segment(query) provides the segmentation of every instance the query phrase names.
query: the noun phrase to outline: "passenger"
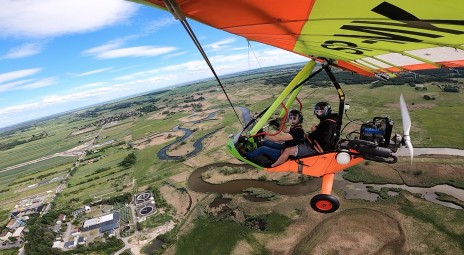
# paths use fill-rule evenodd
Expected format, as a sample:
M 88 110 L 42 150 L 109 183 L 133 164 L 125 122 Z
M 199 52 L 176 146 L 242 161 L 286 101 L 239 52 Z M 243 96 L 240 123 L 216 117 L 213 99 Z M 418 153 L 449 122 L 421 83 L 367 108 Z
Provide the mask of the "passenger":
M 240 154 L 249 158 L 256 158 L 265 155 L 273 161 L 277 160 L 281 154 L 282 150 L 289 147 L 294 147 L 299 144 L 304 142 L 305 138 L 305 133 L 301 126 L 303 120 L 303 116 L 300 111 L 294 109 L 290 111 L 289 115 L 289 119 L 290 127 L 287 133 L 280 134 L 275 136 L 266 136 L 260 147 L 253 151 L 247 152 L 241 147 L 238 148 Z
M 285 148 L 277 160 L 270 167 L 275 167 L 286 162 L 290 156 L 299 157 L 309 156 L 318 154 L 333 148 L 334 144 L 334 136 L 337 126 L 337 115 L 331 113 L 331 106 L 326 102 L 318 102 L 314 107 L 314 113 L 320 121 L 319 124 L 311 127 L 311 132 L 307 134 L 304 144 L 303 142 L 295 146 Z

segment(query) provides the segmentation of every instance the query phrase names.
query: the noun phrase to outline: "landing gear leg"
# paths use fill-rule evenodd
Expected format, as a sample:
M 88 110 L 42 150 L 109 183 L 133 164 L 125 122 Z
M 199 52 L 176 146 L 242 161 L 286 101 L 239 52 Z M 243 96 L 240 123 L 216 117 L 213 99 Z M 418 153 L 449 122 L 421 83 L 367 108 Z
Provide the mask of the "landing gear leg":
M 316 211 L 322 213 L 330 213 L 335 211 L 339 208 L 340 204 L 337 198 L 331 195 L 334 180 L 335 174 L 331 173 L 332 174 L 327 174 L 323 176 L 322 183 L 322 189 L 321 193 L 323 193 L 317 195 L 312 198 L 310 203 L 312 208 Z

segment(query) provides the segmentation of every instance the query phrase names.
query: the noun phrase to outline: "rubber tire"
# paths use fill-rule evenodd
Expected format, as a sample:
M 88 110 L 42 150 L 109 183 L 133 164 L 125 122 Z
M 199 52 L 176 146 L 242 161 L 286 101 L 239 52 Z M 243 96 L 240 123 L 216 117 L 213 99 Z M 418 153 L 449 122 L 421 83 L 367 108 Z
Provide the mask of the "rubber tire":
M 312 208 L 316 211 L 322 213 L 330 213 L 334 212 L 339 208 L 340 204 L 337 198 L 331 195 L 325 194 L 318 194 L 312 198 L 310 203 Z

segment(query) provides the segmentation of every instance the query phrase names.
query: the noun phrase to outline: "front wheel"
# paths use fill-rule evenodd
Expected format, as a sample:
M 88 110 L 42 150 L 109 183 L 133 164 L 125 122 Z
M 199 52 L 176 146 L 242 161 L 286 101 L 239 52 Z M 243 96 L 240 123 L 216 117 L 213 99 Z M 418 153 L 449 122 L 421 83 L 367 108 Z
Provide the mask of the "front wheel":
M 331 195 L 325 194 L 318 194 L 312 198 L 310 203 L 312 208 L 316 211 L 322 213 L 330 213 L 334 212 L 339 208 L 340 204 L 337 198 Z

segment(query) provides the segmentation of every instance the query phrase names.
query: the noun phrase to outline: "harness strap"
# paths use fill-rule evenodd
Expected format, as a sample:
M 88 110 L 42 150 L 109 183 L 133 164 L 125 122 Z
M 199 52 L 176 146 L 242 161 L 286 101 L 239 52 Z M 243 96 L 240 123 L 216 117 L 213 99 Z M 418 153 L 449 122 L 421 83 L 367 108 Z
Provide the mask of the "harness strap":
M 306 139 L 311 146 L 312 144 L 312 146 L 318 153 L 322 153 L 324 152 L 323 150 L 317 141 L 318 140 L 314 140 L 314 142 L 305 134 Z
M 315 150 L 319 153 L 324 153 L 324 151 L 322 147 L 318 142 L 318 141 L 314 139 L 314 141 L 310 139 L 310 138 L 305 132 L 305 137 L 309 144 L 311 144 Z M 331 121 L 329 122 L 337 123 L 337 121 L 332 119 L 326 119 L 322 121 Z M 331 141 L 333 138 L 332 136 Z

